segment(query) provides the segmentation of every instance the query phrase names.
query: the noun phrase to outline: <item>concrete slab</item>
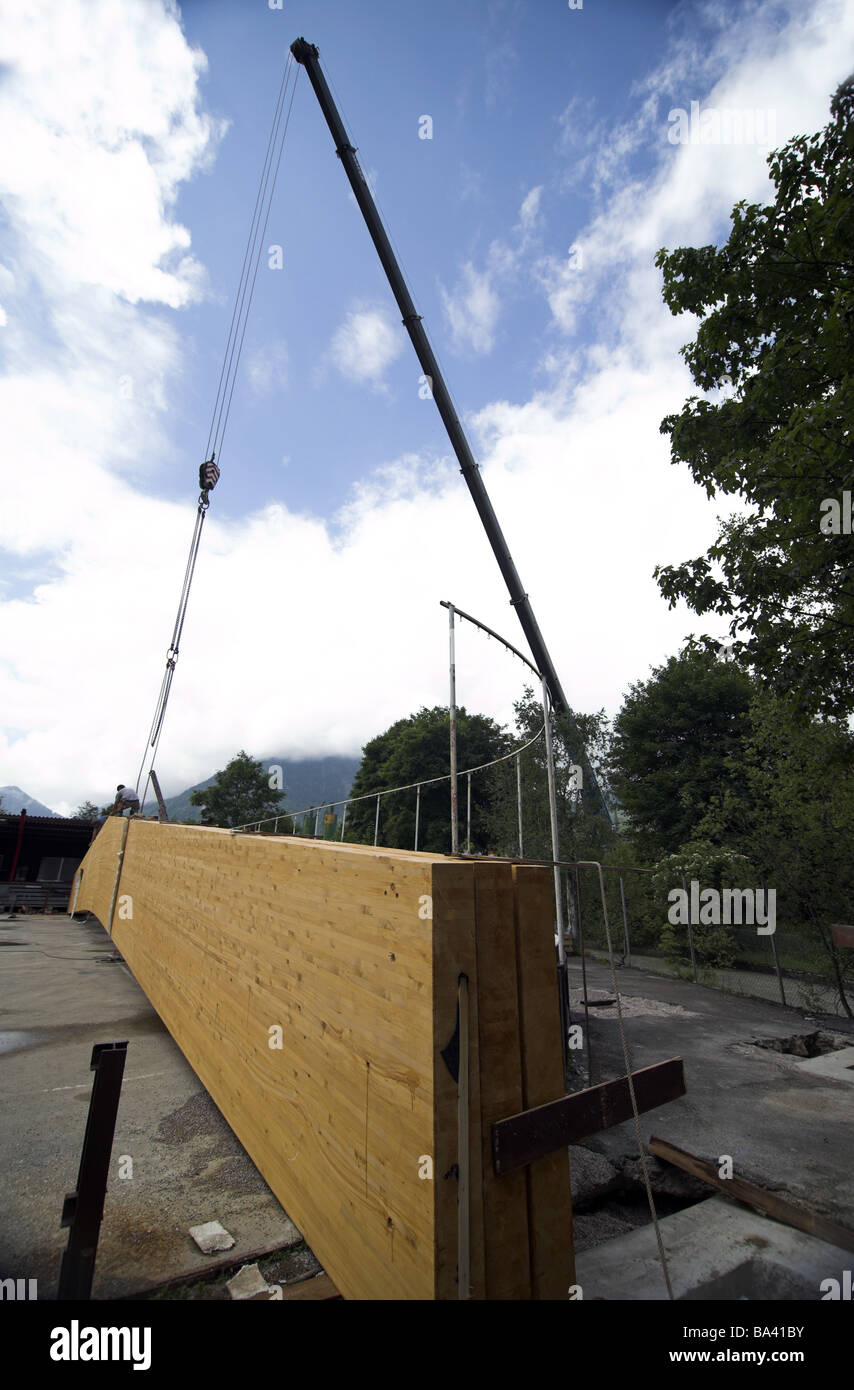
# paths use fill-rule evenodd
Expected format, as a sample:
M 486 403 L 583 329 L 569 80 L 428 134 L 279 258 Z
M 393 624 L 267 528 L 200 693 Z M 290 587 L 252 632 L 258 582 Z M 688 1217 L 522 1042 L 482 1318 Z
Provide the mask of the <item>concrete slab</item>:
M 720 1194 L 659 1222 L 674 1298 L 689 1301 L 757 1301 L 778 1300 L 820 1301 L 824 1297 L 823 1282 L 831 1278 L 843 1282 L 844 1271 L 851 1266 L 851 1253 L 742 1208 Z M 653 1226 L 648 1225 L 577 1254 L 575 1275 L 585 1300 L 666 1301 L 668 1297 Z
M 113 946 L 95 918 L 80 922 L 55 914 L 0 922 L 0 1027 L 8 1037 L 0 1071 L 0 1202 L 4 1215 L 0 1237 L 0 1277 L 36 1277 L 40 1298 L 55 1297 L 60 1260 L 69 1234 L 58 1226 L 64 1195 L 75 1188 L 91 1089 L 90 1057 L 94 1043 L 128 1039 L 129 1045 L 93 1290 L 94 1298 L 123 1297 L 193 1272 L 207 1273 L 213 1260 L 196 1249 L 188 1230 L 217 1217 L 235 1237 L 234 1262 L 299 1243 L 299 1234 L 195 1076 L 126 967 L 110 959 Z
M 854 1086 L 854 1046 L 843 1049 L 817 1057 L 798 1061 L 798 1067 L 801 1072 L 821 1077 L 829 1077 Z

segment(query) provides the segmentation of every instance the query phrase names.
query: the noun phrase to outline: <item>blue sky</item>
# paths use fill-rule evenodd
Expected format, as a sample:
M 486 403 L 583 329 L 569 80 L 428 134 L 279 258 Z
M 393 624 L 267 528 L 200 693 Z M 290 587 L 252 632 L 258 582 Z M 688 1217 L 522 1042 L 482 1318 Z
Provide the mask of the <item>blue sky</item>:
M 663 308 L 657 248 L 724 240 L 733 203 L 769 197 L 768 149 L 826 123 L 831 91 L 854 67 L 853 0 L 698 3 L 520 0 L 467 3 L 227 3 L 223 0 L 68 0 L 44 9 L 0 0 L 0 119 L 17 134 L 0 152 L 0 401 L 4 422 L 0 548 L 0 783 L 16 783 L 61 811 L 135 777 L 160 679 L 193 521 L 195 489 L 273 108 L 291 40 L 301 34 L 317 46 L 438 355 L 563 684 L 576 709 L 616 711 L 626 689 L 704 625 L 683 609 L 667 610 L 651 570 L 704 551 L 736 499 L 715 507 L 670 460 L 658 423 L 694 390 L 678 351 L 695 329 Z M 446 698 L 446 597 L 522 644 L 506 592 L 432 403 L 419 395 L 419 368 L 306 76 L 300 75 L 224 447 L 158 764 L 167 794 L 207 775 L 234 753 L 353 753 L 390 721 Z M 505 721 L 523 684 L 518 665 L 465 629 L 458 640 L 459 699 Z M 746 135 L 674 141 L 674 113 L 735 111 Z M 282 246 L 282 269 L 268 267 L 268 247 Z

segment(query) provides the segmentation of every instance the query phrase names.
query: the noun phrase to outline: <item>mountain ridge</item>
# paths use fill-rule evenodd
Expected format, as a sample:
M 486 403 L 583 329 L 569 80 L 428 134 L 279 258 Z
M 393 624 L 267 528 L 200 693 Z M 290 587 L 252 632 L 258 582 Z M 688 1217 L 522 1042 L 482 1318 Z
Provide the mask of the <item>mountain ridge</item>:
M 20 814 L 22 809 L 27 811 L 28 815 L 59 818 L 59 814 L 25 792 L 19 786 L 0 786 L 0 814 Z
M 349 796 L 362 757 L 342 755 L 329 755 L 320 758 L 288 759 L 281 756 L 266 757 L 258 759 L 266 770 L 278 767 L 282 769 L 285 814 L 344 800 Z M 189 798 L 194 790 L 206 790 L 216 779 L 216 772 L 208 778 L 164 799 L 170 820 L 189 820 L 200 822 L 201 807 L 192 805 Z M 144 809 L 145 814 L 155 814 L 158 808 L 153 800 L 148 800 Z

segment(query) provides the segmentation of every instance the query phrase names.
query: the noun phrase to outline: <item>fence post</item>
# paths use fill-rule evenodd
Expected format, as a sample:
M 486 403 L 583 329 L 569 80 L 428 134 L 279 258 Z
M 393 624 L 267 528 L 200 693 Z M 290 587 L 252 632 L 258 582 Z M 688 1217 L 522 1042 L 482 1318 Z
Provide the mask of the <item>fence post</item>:
M 579 869 L 576 865 L 574 874 L 575 882 L 577 919 L 578 931 L 578 945 L 581 956 L 582 974 L 582 990 L 585 1003 L 585 1013 L 584 1046 L 587 1058 L 587 1083 L 589 1088 L 592 1084 L 592 1051 L 589 1025 L 588 1002 L 588 993 L 586 969 L 586 953 L 584 948 Z
M 418 847 L 420 808 L 421 784 L 418 784 L 416 790 L 416 804 L 415 823 L 414 846 L 414 850 L 417 851 Z
M 466 853 L 471 855 L 471 771 L 467 775 L 467 828 Z
M 345 802 L 343 811 L 341 829 L 340 840 L 343 841 L 344 837 L 344 833 L 346 822 L 346 818 L 348 806 L 348 802 Z
M 697 972 L 694 943 L 692 925 L 692 915 L 690 901 L 690 897 L 685 876 L 682 876 L 683 890 L 685 892 L 688 905 L 688 936 L 693 978 L 694 982 L 697 982 Z
M 375 820 L 374 847 L 376 847 L 378 843 L 378 832 L 380 812 L 380 800 L 381 794 L 378 792 L 377 797 L 376 813 Z
M 521 751 L 516 756 L 517 807 L 518 829 L 518 855 L 520 859 L 523 857 L 523 838 L 522 805 L 521 762 Z
M 544 719 L 546 758 L 547 762 L 551 839 L 552 849 L 556 927 L 558 939 L 558 951 L 559 969 L 561 976 L 566 977 L 565 928 L 559 869 L 558 862 L 560 858 L 555 771 L 551 721 L 550 698 L 546 681 L 542 681 L 542 704 Z M 564 1038 L 564 1047 L 566 1050 L 566 1038 Z
M 786 1001 L 784 983 L 776 942 L 776 933 L 772 932 L 769 937 L 770 944 L 779 987 L 782 1005 L 786 1006 Z M 763 893 L 766 923 L 768 919 L 768 906 L 766 882 L 764 874 L 761 877 L 761 881 Z
M 629 967 L 631 967 L 631 951 L 629 929 L 626 904 L 624 884 L 624 878 L 622 874 L 619 876 L 622 911 L 624 923 L 625 943 L 626 960 Z
M 455 682 L 455 661 L 454 608 L 449 603 L 450 679 L 450 695 L 449 712 L 450 734 L 450 779 L 451 801 L 451 854 L 459 854 L 457 765 Z
M 574 948 L 577 947 L 577 927 L 576 916 L 571 885 L 570 870 L 566 869 L 565 873 L 567 922 L 568 932 L 573 941 Z

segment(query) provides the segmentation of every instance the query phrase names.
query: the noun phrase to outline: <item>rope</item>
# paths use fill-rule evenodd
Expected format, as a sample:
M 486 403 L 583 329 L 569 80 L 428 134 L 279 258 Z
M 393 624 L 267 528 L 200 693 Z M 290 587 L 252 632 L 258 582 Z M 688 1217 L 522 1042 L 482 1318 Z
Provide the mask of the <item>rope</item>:
M 289 125 L 300 68 L 289 54 L 282 80 L 269 138 L 245 250 L 242 268 L 207 441 L 206 454 L 221 452 L 241 352 L 253 296 L 263 241 L 265 235 L 279 168 Z M 294 68 L 294 77 L 287 117 L 280 137 L 281 121 L 288 85 Z M 277 143 L 279 147 L 271 183 L 272 159 Z M 254 269 L 250 284 L 250 269 L 254 260 Z
M 633 1083 L 631 1061 L 625 1032 L 620 993 L 617 982 L 602 868 L 598 861 L 578 861 L 579 865 L 597 867 L 599 874 L 603 912 L 613 989 L 617 1006 L 618 1024 L 630 1097 L 635 1132 L 641 1168 L 665 1282 L 669 1299 L 673 1302 L 674 1296 L 668 1266 L 659 1224 L 641 1136 L 638 1107 Z
M 140 806 L 144 806 L 151 774 L 156 758 L 179 650 L 205 519 L 210 503 L 209 493 L 219 479 L 219 468 L 215 461 L 221 453 L 257 278 L 263 244 L 293 106 L 299 70 L 290 52 L 283 74 L 257 192 L 221 368 L 205 451 L 205 462 L 199 469 L 200 496 L 173 632 L 166 658 L 166 665 L 136 783 Z M 292 76 L 290 99 L 283 129 L 282 114 Z

